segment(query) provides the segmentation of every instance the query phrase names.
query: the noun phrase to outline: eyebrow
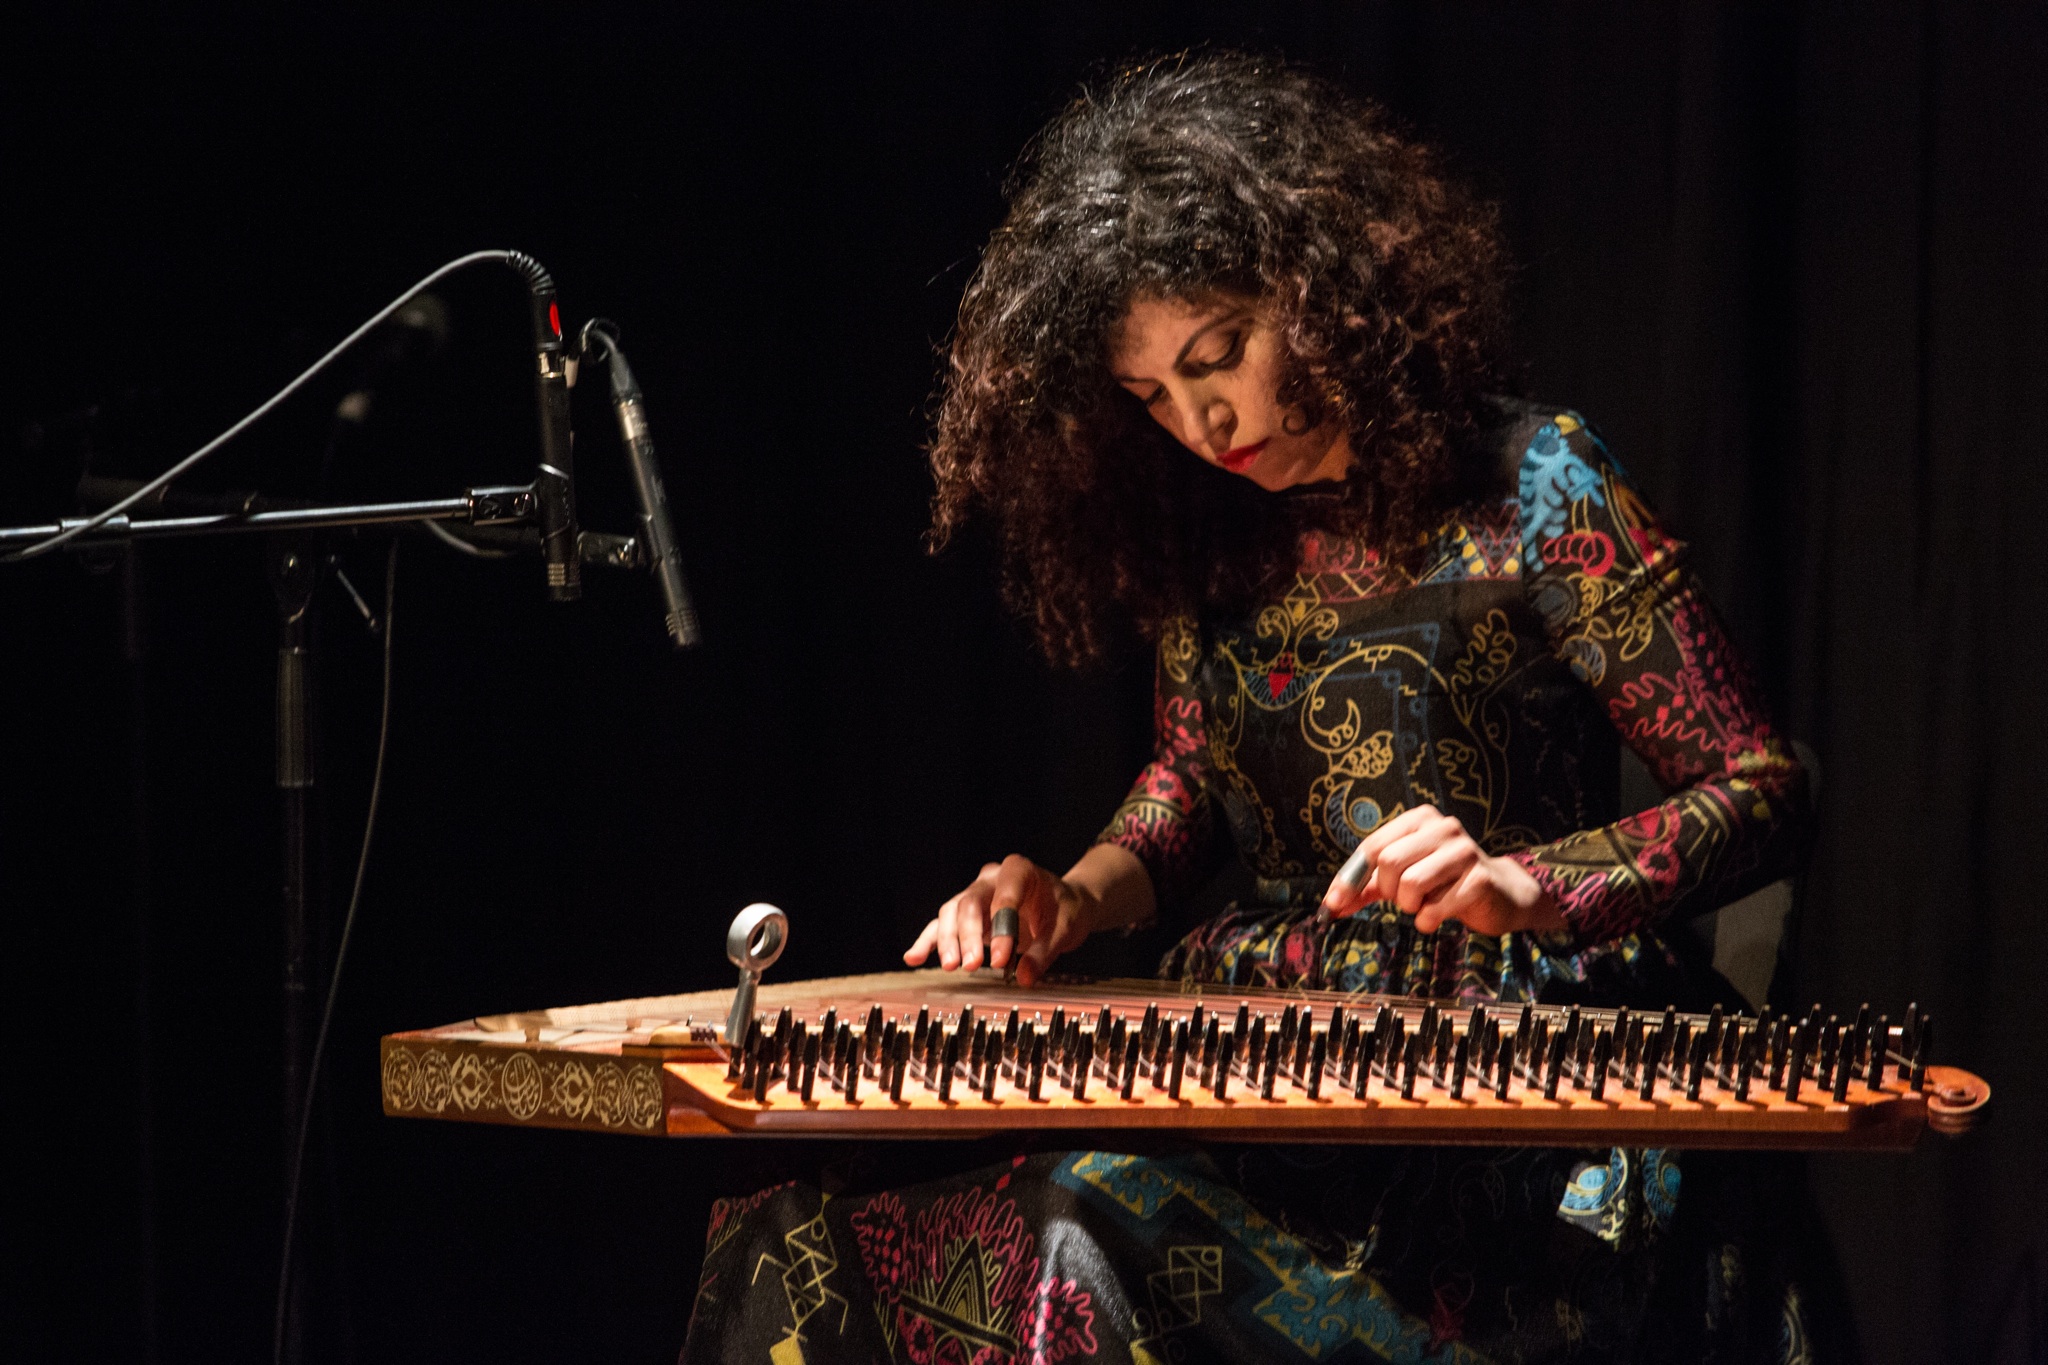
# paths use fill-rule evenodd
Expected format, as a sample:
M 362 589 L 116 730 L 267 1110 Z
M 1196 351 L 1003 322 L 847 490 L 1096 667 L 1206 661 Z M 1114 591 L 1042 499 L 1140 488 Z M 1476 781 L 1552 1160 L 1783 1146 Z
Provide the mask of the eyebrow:
M 1188 354 L 1197 343 L 1217 328 L 1231 322 L 1240 320 L 1250 315 L 1251 309 L 1241 307 L 1224 312 L 1201 327 L 1187 339 L 1173 361 L 1173 367 L 1177 368 L 1185 362 Z M 1121 384 L 1149 382 L 1140 377 L 1112 373 L 1112 379 Z

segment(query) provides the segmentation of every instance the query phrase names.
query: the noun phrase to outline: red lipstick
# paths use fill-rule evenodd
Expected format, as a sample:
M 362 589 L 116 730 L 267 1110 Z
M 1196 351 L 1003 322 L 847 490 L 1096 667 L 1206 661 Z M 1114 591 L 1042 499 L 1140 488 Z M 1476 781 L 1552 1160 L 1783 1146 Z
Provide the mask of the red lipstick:
M 1232 449 L 1218 457 L 1218 463 L 1227 470 L 1234 473 L 1242 473 L 1255 461 L 1268 443 L 1270 438 L 1256 443 Z

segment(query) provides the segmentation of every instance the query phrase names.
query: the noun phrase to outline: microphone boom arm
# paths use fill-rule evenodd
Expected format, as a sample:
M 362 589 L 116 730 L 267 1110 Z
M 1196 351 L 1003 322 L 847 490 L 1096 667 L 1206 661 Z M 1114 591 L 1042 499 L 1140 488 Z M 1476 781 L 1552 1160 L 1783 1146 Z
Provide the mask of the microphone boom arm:
M 248 494 L 170 495 L 157 504 L 186 512 L 181 515 L 135 517 L 124 513 L 91 525 L 64 544 L 76 550 L 137 541 L 240 533 L 385 526 L 401 529 L 428 523 L 465 526 L 464 540 L 500 552 L 542 554 L 545 550 L 538 524 L 538 500 L 534 485 L 473 486 L 454 498 L 352 504 L 314 505 Z M 577 529 L 575 561 L 615 568 L 652 568 L 641 538 Z M 0 548 L 34 542 L 93 522 L 90 516 L 55 523 L 0 528 Z M 126 480 L 92 479 L 85 482 L 90 501 L 119 500 L 143 485 Z

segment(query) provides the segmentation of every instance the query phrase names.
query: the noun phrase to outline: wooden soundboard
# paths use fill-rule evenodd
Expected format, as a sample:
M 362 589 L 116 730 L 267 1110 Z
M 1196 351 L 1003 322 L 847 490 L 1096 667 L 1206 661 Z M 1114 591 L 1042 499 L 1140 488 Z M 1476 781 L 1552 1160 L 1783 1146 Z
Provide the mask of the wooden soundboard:
M 1053 981 L 1026 991 L 996 975 L 917 971 L 762 985 L 748 1035 L 732 1048 L 723 1034 L 729 990 L 477 1018 L 382 1039 L 383 1104 L 387 1115 L 669 1136 L 972 1137 L 1008 1130 L 1153 1131 L 1234 1141 L 1377 1142 L 1515 1145 L 1907 1149 L 1925 1129 L 1962 1132 L 1989 1101 L 1989 1086 L 1968 1072 L 1926 1063 L 1930 1030 L 1916 1013 L 1897 1026 L 1864 1015 L 1849 1024 L 1511 1005 L 1479 1010 L 1382 997 L 1193 986 L 1154 981 Z

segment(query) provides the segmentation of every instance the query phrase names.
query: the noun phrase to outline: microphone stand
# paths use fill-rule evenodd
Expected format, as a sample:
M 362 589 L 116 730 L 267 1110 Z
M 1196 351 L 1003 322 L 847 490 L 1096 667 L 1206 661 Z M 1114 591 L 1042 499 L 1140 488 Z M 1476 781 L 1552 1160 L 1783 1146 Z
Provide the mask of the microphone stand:
M 313 930 L 308 872 L 314 780 L 311 734 L 312 657 L 308 618 L 328 563 L 322 533 L 336 529 L 382 527 L 427 533 L 427 525 L 468 527 L 459 539 L 493 555 L 543 555 L 542 507 L 534 484 L 472 487 L 449 499 L 316 505 L 249 495 L 199 496 L 159 493 L 158 503 L 168 508 L 199 509 L 168 516 L 119 515 L 75 537 L 65 548 L 79 551 L 158 540 L 249 534 L 270 536 L 266 570 L 278 607 L 279 639 L 276 703 L 276 780 L 282 815 L 282 1067 L 285 1161 L 288 1170 L 307 1093 L 316 1010 L 310 979 Z M 642 538 L 577 529 L 576 558 L 584 564 L 659 572 Z M 89 518 L 77 518 L 49 524 L 0 528 L 0 553 L 49 538 Z M 87 478 L 79 487 L 86 505 L 110 505 L 141 487 L 139 482 Z M 302 1359 L 302 1294 L 308 1275 L 292 1278 L 286 1360 Z M 346 579 L 342 581 L 376 632 L 382 628 Z

